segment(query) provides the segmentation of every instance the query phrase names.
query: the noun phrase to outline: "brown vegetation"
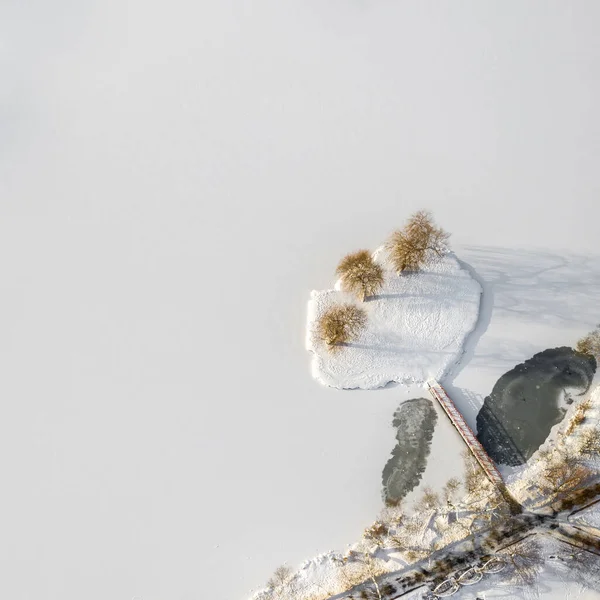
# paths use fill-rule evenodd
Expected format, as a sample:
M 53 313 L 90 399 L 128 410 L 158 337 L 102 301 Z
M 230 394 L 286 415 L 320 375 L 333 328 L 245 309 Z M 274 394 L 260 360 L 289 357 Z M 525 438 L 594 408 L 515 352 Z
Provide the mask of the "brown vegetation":
M 600 454 L 600 433 L 597 428 L 586 427 L 579 435 L 578 442 L 578 451 L 585 457 L 591 457 Z
M 374 261 L 369 251 L 365 250 L 360 250 L 354 253 L 349 254 L 341 260 L 336 270 L 342 281 L 342 285 L 343 289 L 356 295 L 359 300 L 364 301 L 368 296 L 372 296 L 380 290 L 384 282 L 384 273 L 382 267 Z
M 362 598 L 382 600 L 383 596 L 378 579 L 388 571 L 383 561 L 372 556 L 371 554 L 364 552 L 351 551 L 340 566 L 338 575 L 343 588 L 347 590 L 362 584 L 368 584 L 361 591 L 359 595 Z
M 389 533 L 389 529 L 388 525 L 381 521 L 375 521 L 370 527 L 366 528 L 363 534 L 363 538 L 377 542 L 381 542 L 384 537 Z
M 421 268 L 426 262 L 429 256 L 433 255 L 441 257 L 446 250 L 449 234 L 435 225 L 432 215 L 426 211 L 419 211 L 410 217 L 404 229 L 394 232 L 386 245 L 390 259 L 395 269 L 399 273 L 406 271 L 415 271 Z
M 565 435 L 570 435 L 578 426 L 585 422 L 586 418 L 586 413 L 588 412 L 592 405 L 591 399 L 589 398 L 580 403 L 575 409 L 573 414 L 565 431 Z
M 570 455 L 562 446 L 557 446 L 553 450 L 540 452 L 541 472 L 536 478 L 532 487 L 543 506 L 550 506 L 556 511 L 561 510 L 565 500 L 574 494 L 577 490 L 582 489 L 588 484 L 595 474 L 588 466 L 580 462 L 578 457 Z
M 579 340 L 576 345 L 576 350 L 581 353 L 592 356 L 597 360 L 600 361 L 600 325 L 599 325 L 587 335 Z
M 331 347 L 342 344 L 347 343 L 356 338 L 365 326 L 367 321 L 367 315 L 365 310 L 353 304 L 336 305 L 327 310 L 320 318 L 317 325 L 318 335 L 327 345 Z

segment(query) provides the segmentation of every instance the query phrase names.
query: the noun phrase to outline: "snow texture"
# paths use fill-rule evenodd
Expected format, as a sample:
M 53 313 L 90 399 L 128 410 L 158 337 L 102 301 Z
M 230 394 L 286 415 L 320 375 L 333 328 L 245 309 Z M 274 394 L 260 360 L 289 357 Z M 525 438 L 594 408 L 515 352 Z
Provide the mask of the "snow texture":
M 439 260 L 433 261 L 422 271 L 398 276 L 386 263 L 385 254 L 380 247 L 372 257 L 385 268 L 386 280 L 382 291 L 362 304 L 368 313 L 368 325 L 359 338 L 332 353 L 317 335 L 316 324 L 321 315 L 335 303 L 356 301 L 349 293 L 342 291 L 339 280 L 333 290 L 313 291 L 308 306 L 306 347 L 313 354 L 312 367 L 313 376 L 326 386 L 343 389 L 374 389 L 392 382 L 407 384 L 423 382 L 432 377 L 440 379 L 460 358 L 465 340 L 477 323 L 482 288 L 461 265 L 453 253 L 449 253 Z

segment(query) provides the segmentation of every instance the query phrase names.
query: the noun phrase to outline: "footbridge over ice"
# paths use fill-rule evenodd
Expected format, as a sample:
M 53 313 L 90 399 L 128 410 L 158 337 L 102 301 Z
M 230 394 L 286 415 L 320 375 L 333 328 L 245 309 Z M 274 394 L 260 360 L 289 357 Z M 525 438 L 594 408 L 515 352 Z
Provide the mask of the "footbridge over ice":
M 519 514 L 523 510 L 520 504 L 515 500 L 507 489 L 505 484 L 494 462 L 489 456 L 441 384 L 433 379 L 427 381 L 428 389 L 433 397 L 442 407 L 444 411 L 465 442 L 467 446 L 489 479 L 498 489 L 510 507 L 511 514 Z
M 433 397 L 442 407 L 444 411 L 465 442 L 471 452 L 486 474 L 490 481 L 500 488 L 504 488 L 504 482 L 496 466 L 483 447 L 472 430 L 466 422 L 445 390 L 436 380 L 432 379 L 427 381 L 428 389 Z

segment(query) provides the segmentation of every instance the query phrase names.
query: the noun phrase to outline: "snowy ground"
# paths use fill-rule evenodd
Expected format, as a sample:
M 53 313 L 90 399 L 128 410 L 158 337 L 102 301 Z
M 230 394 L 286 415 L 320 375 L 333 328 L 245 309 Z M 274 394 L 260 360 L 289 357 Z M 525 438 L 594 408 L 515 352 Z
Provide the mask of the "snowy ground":
M 340 290 L 340 281 L 335 290 L 313 291 L 308 305 L 307 328 L 307 349 L 313 353 L 312 373 L 320 382 L 331 387 L 373 389 L 391 382 L 407 383 L 422 383 L 430 378 L 441 379 L 461 356 L 465 339 L 474 328 L 478 318 L 481 287 L 461 265 L 453 253 L 433 261 L 420 272 L 398 276 L 387 264 L 385 251 L 381 249 L 374 253 L 374 259 L 384 267 L 385 285 L 377 295 L 363 304 L 368 316 L 367 326 L 358 338 L 334 353 L 318 337 L 316 326 L 321 315 L 333 305 L 354 300 L 351 295 Z
M 475 334 L 468 339 L 466 353 L 462 363 L 463 368 L 452 376 L 446 378 L 444 384 L 471 427 L 476 430 L 476 417 L 485 396 L 490 393 L 498 379 L 517 365 L 529 359 L 535 354 L 549 348 L 572 345 L 600 321 L 596 300 L 600 295 L 600 257 L 594 254 L 585 256 L 566 252 L 554 252 L 547 250 L 518 250 L 502 247 L 476 247 L 468 246 L 460 249 L 460 255 L 476 272 L 484 290 L 480 315 Z M 595 382 L 600 378 L 596 372 Z
M 549 600 L 588 600 L 597 599 L 600 589 L 591 578 L 580 571 L 571 569 L 573 562 L 581 561 L 581 557 L 571 557 L 578 552 L 570 546 L 546 535 L 536 537 L 542 547 L 542 555 L 546 557 L 546 562 L 539 574 L 539 579 L 537 583 L 530 586 L 516 585 L 508 583 L 502 573 L 485 577 L 477 584 L 467 587 L 461 587 L 459 591 L 451 597 L 457 600 L 474 600 L 478 597 L 487 599 L 501 599 L 512 598 L 522 600 L 531 600 L 541 598 L 545 598 Z
M 533 532 L 533 539 L 538 544 L 544 561 L 536 567 L 537 574 L 533 582 L 527 585 L 512 579 L 514 574 L 509 566 L 505 572 L 494 575 L 485 575 L 478 584 L 461 588 L 453 597 L 463 600 L 473 600 L 478 597 L 500 598 L 507 597 L 525 599 L 544 597 L 553 598 L 595 598 L 600 591 L 600 558 L 596 555 L 574 547 L 547 528 Z M 323 590 L 329 590 L 328 595 L 337 598 L 345 598 L 347 594 L 339 593 L 341 560 L 344 552 L 329 552 L 304 562 L 293 578 L 294 589 L 301 590 L 305 597 L 323 597 Z M 586 429 L 597 430 L 600 413 L 600 385 L 588 395 L 591 401 L 584 423 L 579 425 L 575 432 L 548 443 L 566 449 L 577 446 L 579 437 Z M 370 552 L 379 558 L 385 571 L 392 573 L 403 569 L 406 565 L 401 553 L 390 552 L 384 540 L 379 547 L 369 541 L 362 540 L 351 547 L 356 550 Z M 534 482 L 539 465 L 537 454 L 513 481 L 512 491 L 527 507 L 529 485 Z M 598 503 L 577 512 L 569 522 L 598 527 Z M 441 530 L 433 527 L 433 518 L 427 513 L 418 521 L 424 524 L 423 528 L 410 539 L 436 539 Z M 446 438 L 443 445 L 435 448 L 435 459 L 442 459 L 452 445 Z M 458 541 L 464 538 L 468 529 L 458 528 L 456 537 L 449 536 L 443 546 L 453 539 Z M 256 594 L 255 600 L 271 600 L 274 596 L 265 591 Z M 441 462 L 432 471 L 439 478 L 446 465 Z M 422 599 L 423 589 L 418 589 L 406 598 Z M 440 506 L 440 513 L 453 514 L 451 509 Z M 598 460 L 587 462 L 598 469 Z M 391 575 L 387 580 L 394 584 L 396 577 Z M 450 462 L 458 462 L 460 457 L 452 457 Z M 526 545 L 528 541 L 522 540 L 518 545 Z M 466 506 L 473 500 L 471 496 Z
M 307 297 L 311 289 L 327 289 L 339 257 L 355 247 L 374 248 L 413 211 L 428 207 L 448 232 L 457 255 L 475 268 L 491 290 L 479 331 L 453 384 L 462 391 L 463 407 L 479 406 L 501 374 L 541 350 L 569 343 L 598 322 L 598 235 L 600 52 L 597 36 L 598 2 L 475 2 L 260 0 L 253 2 L 55 0 L 0 3 L 1 74 L 0 105 L 0 342 L 2 417 L 0 424 L 0 469 L 3 479 L 0 597 L 16 600 L 132 600 L 243 599 L 285 561 L 293 565 L 330 548 L 344 548 L 376 515 L 381 505 L 381 471 L 396 440 L 391 417 L 407 393 L 400 388 L 344 392 L 318 385 L 310 375 L 304 340 Z

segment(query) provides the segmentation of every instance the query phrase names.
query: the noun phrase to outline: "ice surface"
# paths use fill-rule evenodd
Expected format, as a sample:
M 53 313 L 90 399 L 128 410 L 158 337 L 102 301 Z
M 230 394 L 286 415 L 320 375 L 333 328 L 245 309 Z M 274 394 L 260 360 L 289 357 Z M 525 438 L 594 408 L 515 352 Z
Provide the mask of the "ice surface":
M 304 341 L 307 297 L 311 289 L 329 287 L 337 259 L 350 248 L 374 247 L 414 211 L 428 207 L 451 236 L 454 249 L 489 283 L 491 321 L 456 380 L 470 421 L 501 375 L 541 350 L 570 343 L 598 322 L 598 244 L 600 170 L 598 164 L 600 86 L 599 3 L 456 3 L 259 0 L 252 2 L 56 0 L 52 2 L 3 2 L 0 10 L 2 90 L 0 94 L 0 242 L 2 401 L 0 452 L 3 483 L 1 597 L 17 600 L 192 599 L 230 600 L 243 598 L 285 560 L 292 564 L 352 541 L 380 509 L 381 470 L 394 444 L 391 417 L 406 394 L 400 388 L 345 393 L 317 384 L 310 375 Z

